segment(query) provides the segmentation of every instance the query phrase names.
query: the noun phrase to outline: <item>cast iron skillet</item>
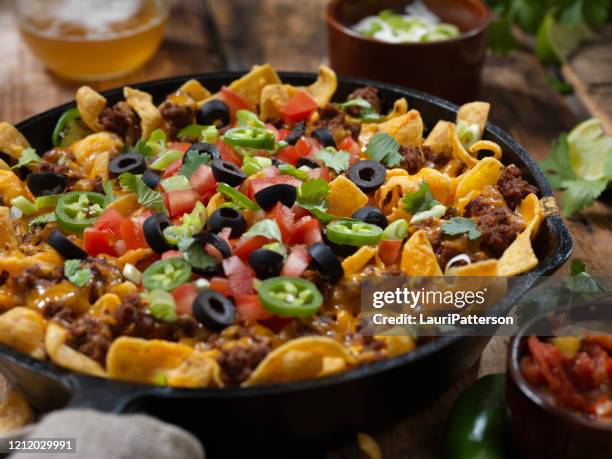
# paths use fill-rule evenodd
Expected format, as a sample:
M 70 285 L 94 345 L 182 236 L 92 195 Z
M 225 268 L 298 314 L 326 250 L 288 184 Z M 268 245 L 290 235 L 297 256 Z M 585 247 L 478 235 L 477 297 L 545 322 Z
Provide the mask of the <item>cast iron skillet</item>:
M 246 388 L 214 389 L 178 389 L 126 383 L 81 375 L 63 370 L 48 362 L 37 361 L 0 345 L 0 367 L 24 393 L 35 407 L 43 411 L 65 407 L 86 407 L 112 412 L 144 411 L 189 429 L 202 439 L 209 453 L 221 457 L 267 455 L 276 447 L 288 457 L 287 451 L 339 442 L 356 432 L 378 430 L 424 404 L 451 384 L 477 361 L 489 337 L 447 336 L 428 343 L 405 355 L 364 366 L 324 379 Z M 539 278 L 558 269 L 571 253 L 572 243 L 567 229 L 559 216 L 546 217 L 536 243 L 540 263 L 536 269 L 519 278 L 503 299 L 492 308 L 491 314 L 504 314 Z M 384 101 L 389 107 L 396 98 L 406 97 L 410 107 L 419 110 L 429 129 L 438 119 L 455 120 L 457 109 L 455 105 L 437 98 L 397 86 L 357 79 L 342 78 L 335 97 L 342 101 L 352 90 L 369 84 L 379 88 Z M 543 196 L 552 196 L 551 189 L 542 172 L 525 150 L 500 128 L 488 124 L 484 138 L 497 142 L 504 150 L 504 163 L 514 163 L 524 171 L 526 179 L 538 186 Z M 49 149 L 52 129 L 61 113 L 75 103 L 69 103 L 28 119 L 17 126 L 39 152 Z M 176 77 L 135 86 L 152 94 L 158 104 L 168 94 L 176 90 L 188 77 Z M 194 76 L 213 92 L 239 77 L 241 73 L 218 73 Z M 308 85 L 315 79 L 315 75 L 307 73 L 281 73 L 282 81 L 296 85 Z M 112 104 L 121 98 L 121 89 L 117 89 L 104 93 Z

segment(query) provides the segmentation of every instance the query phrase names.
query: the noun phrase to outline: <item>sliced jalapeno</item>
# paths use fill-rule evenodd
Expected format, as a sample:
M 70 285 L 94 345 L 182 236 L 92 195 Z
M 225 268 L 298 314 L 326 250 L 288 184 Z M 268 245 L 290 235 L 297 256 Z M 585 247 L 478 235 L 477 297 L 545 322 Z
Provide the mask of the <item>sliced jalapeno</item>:
M 261 283 L 258 290 L 259 299 L 263 307 L 271 312 L 280 316 L 291 317 L 305 317 L 315 314 L 319 309 L 323 300 L 321 293 L 313 283 L 305 279 L 293 277 L 276 277 L 265 280 Z
M 190 263 L 182 258 L 177 257 L 158 261 L 150 265 L 143 273 L 142 281 L 144 287 L 150 290 L 159 289 L 169 291 L 190 280 L 192 272 Z
M 260 210 L 260 207 L 254 202 L 242 193 L 234 188 L 222 182 L 217 185 L 217 192 L 221 193 L 235 204 L 245 209 L 249 209 L 255 211 Z
M 383 230 L 379 226 L 352 219 L 335 220 L 328 224 L 326 231 L 326 238 L 335 244 L 357 246 L 370 245 L 376 245 L 382 236 Z
M 52 146 L 67 147 L 76 141 L 87 136 L 91 132 L 84 124 L 80 122 L 81 116 L 77 108 L 71 108 L 64 112 L 60 117 L 56 125 L 52 134 Z
M 98 216 L 103 212 L 107 198 L 103 194 L 92 192 L 70 192 L 61 196 L 58 201 L 55 212 L 59 226 L 68 231 L 77 232 L 81 232 L 86 228 L 92 225 Z
M 223 142 L 230 146 L 256 149 L 273 150 L 275 146 L 275 135 L 269 130 L 257 127 L 239 127 L 228 130 L 224 135 Z

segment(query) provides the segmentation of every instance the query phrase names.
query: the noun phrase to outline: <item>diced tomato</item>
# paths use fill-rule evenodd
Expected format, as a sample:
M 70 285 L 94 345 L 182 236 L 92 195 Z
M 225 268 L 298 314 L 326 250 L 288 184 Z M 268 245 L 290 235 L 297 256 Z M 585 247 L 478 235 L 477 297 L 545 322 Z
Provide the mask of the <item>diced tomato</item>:
M 190 283 L 186 283 L 179 286 L 172 291 L 172 295 L 174 299 L 176 306 L 176 312 L 179 314 L 186 314 L 193 315 L 192 305 L 198 293 L 197 289 L 194 284 Z
M 293 246 L 281 273 L 282 276 L 289 276 L 298 277 L 302 275 L 310 263 L 311 258 L 306 249 L 302 244 Z
M 91 227 L 85 229 L 83 237 L 83 248 L 87 254 L 94 257 L 103 253 L 116 256 L 111 237 L 107 231 Z
M 227 296 L 229 293 L 229 284 L 227 278 L 219 277 L 212 277 L 210 280 L 210 289 Z
M 294 146 L 288 146 L 280 150 L 277 155 L 278 159 L 285 162 L 290 164 L 295 165 L 300 158 L 308 156 L 313 150 L 315 146 L 313 142 L 308 139 L 304 137 L 301 137 Z
M 234 250 L 234 254 L 242 259 L 242 260 L 247 261 L 250 253 L 268 243 L 270 240 L 262 236 L 256 236 L 248 238 L 242 238 L 238 241 Z
M 96 229 L 104 231 L 110 234 L 113 238 L 117 238 L 120 236 L 121 232 L 120 228 L 124 218 L 116 209 L 110 208 L 105 211 L 100 215 L 96 221 L 93 226 Z
M 189 179 L 189 182 L 192 188 L 196 191 L 202 196 L 204 196 L 212 191 L 216 189 L 217 183 L 213 175 L 211 167 L 203 164 L 197 168 Z
M 235 255 L 224 260 L 222 264 L 225 273 L 228 278 L 228 287 L 231 295 L 248 295 L 253 293 L 253 281 L 254 277 L 252 272 L 249 267 L 242 262 L 240 258 Z
M 347 136 L 346 138 L 342 140 L 338 146 L 338 149 L 346 151 L 350 154 L 349 164 L 352 165 L 360 160 L 361 152 L 361 148 L 358 142 L 355 141 L 351 136 Z
M 167 193 L 164 193 L 167 206 L 170 216 L 172 217 L 191 212 L 195 205 L 199 200 L 199 194 L 193 190 L 178 190 Z
M 161 259 L 163 260 L 171 258 L 178 258 L 182 257 L 182 253 L 180 251 L 176 250 L 168 250 L 161 255 Z
M 148 211 L 136 214 L 134 214 L 122 222 L 120 230 L 122 239 L 123 239 L 127 248 L 129 249 L 148 248 L 148 245 L 144 236 L 143 227 L 144 221 L 153 214 Z
M 279 201 L 270 213 L 272 218 L 276 221 L 279 227 L 284 242 L 289 243 L 292 239 L 296 229 L 295 224 L 295 217 L 292 211 L 281 203 Z
M 303 217 L 311 215 L 309 211 L 300 206 L 297 203 L 292 206 L 291 211 L 293 212 L 296 219 L 299 219 Z
M 183 153 L 184 153 L 190 148 L 192 144 L 191 143 L 181 142 L 171 142 L 167 144 L 167 148 L 170 150 L 177 150 Z
M 280 171 L 274 166 L 270 166 L 261 170 L 262 175 L 269 178 L 275 177 L 280 175 Z
M 330 181 L 330 173 L 328 168 L 326 167 L 320 167 L 318 168 L 312 169 L 308 171 L 308 175 L 310 179 L 322 179 L 326 181 Z
M 220 97 L 228 106 L 232 114 L 232 117 L 234 117 L 236 112 L 241 109 L 247 109 L 251 108 L 248 102 L 247 102 L 237 93 L 225 86 L 223 86 L 219 93 Z
M 116 241 L 115 241 L 114 245 L 113 245 L 115 253 L 118 255 L 116 256 L 121 256 L 125 254 L 126 253 L 128 249 L 125 242 L 121 239 L 120 239 Z
M 181 168 L 183 164 L 183 162 L 182 158 L 180 158 L 173 162 L 165 169 L 163 174 L 162 175 L 163 178 L 167 178 L 171 176 L 173 176 L 177 174 Z
M 237 311 L 240 318 L 252 320 L 263 320 L 271 318 L 273 315 L 270 311 L 266 310 L 261 304 L 257 294 L 251 294 L 249 295 L 234 295 L 234 299 Z
M 290 244 L 305 244 L 308 246 L 318 242 L 322 242 L 320 227 L 318 220 L 310 216 L 306 216 L 294 223 L 295 231 L 291 238 Z
M 317 109 L 318 105 L 316 101 L 305 91 L 300 91 L 294 95 L 281 110 L 281 115 L 284 121 L 288 123 L 301 121 L 308 119 L 313 112 Z
M 381 240 L 378 245 L 379 250 L 378 251 L 380 258 L 386 266 L 389 266 L 398 263 L 400 258 L 402 246 L 402 240 Z
M 232 163 L 238 166 L 242 166 L 242 160 L 236 153 L 232 148 L 219 139 L 215 144 L 220 153 L 221 159 Z
M 280 141 L 280 140 L 284 140 L 290 132 L 290 130 L 286 129 L 280 129 L 278 132 L 278 136 L 277 140 Z
M 252 179 L 248 180 L 246 194 L 251 198 L 260 190 L 272 185 L 281 184 L 289 184 L 298 188 L 300 187 L 302 182 L 298 179 L 292 176 L 288 175 L 276 175 L 278 176 L 256 179 Z

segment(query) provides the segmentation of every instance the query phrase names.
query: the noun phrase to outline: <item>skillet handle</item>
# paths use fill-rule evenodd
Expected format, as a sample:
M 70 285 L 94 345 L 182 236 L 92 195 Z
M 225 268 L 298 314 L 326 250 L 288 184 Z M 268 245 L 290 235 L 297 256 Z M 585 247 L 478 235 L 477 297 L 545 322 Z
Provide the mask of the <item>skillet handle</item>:
M 124 413 L 134 409 L 137 400 L 153 394 L 155 387 L 126 383 L 115 380 L 110 380 L 79 375 L 70 375 L 65 378 L 65 383 L 71 387 L 72 392 L 72 396 L 65 408 L 93 409 L 104 412 L 113 413 Z

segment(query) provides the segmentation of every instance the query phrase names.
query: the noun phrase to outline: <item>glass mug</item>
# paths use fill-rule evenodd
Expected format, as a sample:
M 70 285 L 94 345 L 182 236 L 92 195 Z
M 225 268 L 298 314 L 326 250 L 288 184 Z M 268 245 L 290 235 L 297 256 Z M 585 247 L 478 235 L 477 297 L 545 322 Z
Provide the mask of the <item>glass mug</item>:
M 14 0 L 21 35 L 34 55 L 38 58 L 53 72 L 66 79 L 84 81 L 92 81 L 108 79 L 124 75 L 138 68 L 153 56 L 162 41 L 168 16 L 169 0 Z

